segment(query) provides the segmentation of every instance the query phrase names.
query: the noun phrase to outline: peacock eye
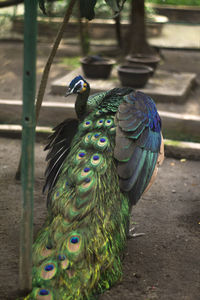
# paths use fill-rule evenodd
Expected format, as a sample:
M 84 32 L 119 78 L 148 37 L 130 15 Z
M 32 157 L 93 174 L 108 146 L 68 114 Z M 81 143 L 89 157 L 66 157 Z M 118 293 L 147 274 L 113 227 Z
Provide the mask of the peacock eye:
M 45 289 L 41 289 L 39 292 L 39 293 L 40 296 L 44 296 L 49 295 L 49 291 Z
M 79 238 L 75 236 L 70 239 L 70 243 L 75 244 L 79 242 Z
M 51 264 L 47 264 L 49 265 L 46 265 L 44 269 L 46 270 L 44 271 L 48 271 L 46 272 L 53 270 L 54 268 L 55 267 Z
M 66 256 L 64 255 L 59 255 L 58 258 L 61 262 L 62 261 L 66 259 Z

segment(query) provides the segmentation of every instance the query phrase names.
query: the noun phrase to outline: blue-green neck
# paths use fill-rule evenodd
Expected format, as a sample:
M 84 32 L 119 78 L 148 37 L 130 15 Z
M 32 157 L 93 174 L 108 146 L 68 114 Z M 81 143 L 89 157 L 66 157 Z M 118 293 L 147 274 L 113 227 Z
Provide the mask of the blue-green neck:
M 87 101 L 90 93 L 90 89 L 88 86 L 87 89 L 85 92 L 81 93 L 78 94 L 76 100 L 75 105 L 75 109 L 78 119 L 81 120 L 83 119 L 87 111 L 86 112 L 87 105 Z

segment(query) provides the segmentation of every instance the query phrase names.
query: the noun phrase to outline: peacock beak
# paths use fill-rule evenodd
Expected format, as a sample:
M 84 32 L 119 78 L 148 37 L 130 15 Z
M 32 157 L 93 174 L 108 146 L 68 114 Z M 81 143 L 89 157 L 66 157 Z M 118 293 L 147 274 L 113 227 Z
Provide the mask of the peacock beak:
M 73 94 L 74 89 L 72 88 L 73 89 L 69 88 L 65 95 L 65 97 L 67 97 L 72 94 Z
M 73 91 L 67 91 L 65 95 L 65 97 L 67 97 L 73 93 Z

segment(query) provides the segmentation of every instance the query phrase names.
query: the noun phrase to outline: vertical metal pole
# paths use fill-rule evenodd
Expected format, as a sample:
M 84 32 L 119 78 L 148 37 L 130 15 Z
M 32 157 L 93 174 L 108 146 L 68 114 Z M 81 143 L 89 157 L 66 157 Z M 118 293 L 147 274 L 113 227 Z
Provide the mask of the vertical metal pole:
M 32 253 L 33 231 L 33 197 L 34 175 L 34 152 L 35 130 L 35 97 L 36 75 L 36 47 L 37 25 L 37 0 L 25 0 L 24 3 L 25 7 L 24 22 L 24 58 L 23 81 L 23 103 L 22 124 L 23 128 L 22 133 L 22 161 L 21 170 L 22 192 L 22 198 L 23 202 L 21 227 L 20 246 L 19 282 L 20 290 L 25 292 L 31 290 L 32 286 Z

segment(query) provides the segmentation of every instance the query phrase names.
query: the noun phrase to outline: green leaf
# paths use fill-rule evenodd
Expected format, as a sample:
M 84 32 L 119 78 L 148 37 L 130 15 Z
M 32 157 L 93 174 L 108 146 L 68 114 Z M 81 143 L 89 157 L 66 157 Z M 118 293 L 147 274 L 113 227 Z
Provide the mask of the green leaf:
M 39 0 L 39 6 L 43 13 L 44 14 L 46 15 L 45 2 L 45 0 Z
M 123 6 L 126 0 L 105 0 L 108 6 L 112 7 L 111 8 L 115 14 L 119 14 L 120 12 L 123 8 Z
M 80 0 L 80 5 L 81 17 L 84 17 L 88 19 L 88 20 L 92 20 L 95 16 L 95 14 L 94 10 L 97 0 Z

